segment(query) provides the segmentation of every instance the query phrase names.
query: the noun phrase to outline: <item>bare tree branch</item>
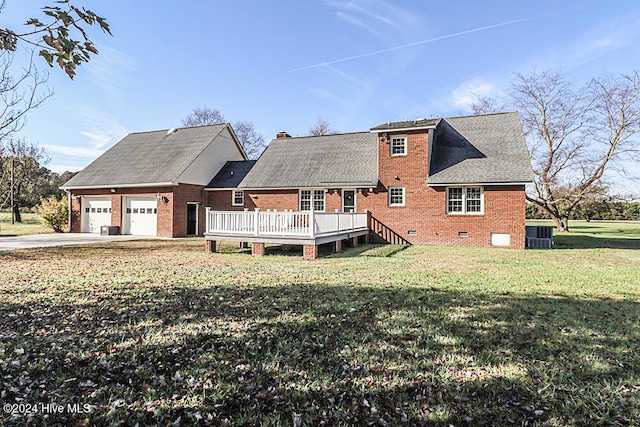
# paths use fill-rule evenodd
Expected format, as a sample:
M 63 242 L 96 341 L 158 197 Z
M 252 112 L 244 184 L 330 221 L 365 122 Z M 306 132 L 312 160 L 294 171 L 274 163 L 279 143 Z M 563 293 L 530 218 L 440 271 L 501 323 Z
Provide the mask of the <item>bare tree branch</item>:
M 316 121 L 312 127 L 308 131 L 308 136 L 317 136 L 335 134 L 340 133 L 336 130 L 331 128 L 330 123 L 326 119 L 319 115 L 317 115 Z

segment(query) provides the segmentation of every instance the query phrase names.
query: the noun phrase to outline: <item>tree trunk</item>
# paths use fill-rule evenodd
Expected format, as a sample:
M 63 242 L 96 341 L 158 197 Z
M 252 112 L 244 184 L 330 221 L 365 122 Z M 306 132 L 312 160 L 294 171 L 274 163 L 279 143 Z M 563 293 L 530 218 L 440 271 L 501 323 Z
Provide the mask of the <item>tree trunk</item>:
M 568 217 L 561 217 L 553 215 L 551 215 L 552 218 L 556 226 L 556 230 L 559 232 L 568 232 L 569 230 L 568 221 Z
M 14 202 L 13 209 L 14 214 L 15 222 L 22 222 L 19 206 L 20 205 L 16 202 Z

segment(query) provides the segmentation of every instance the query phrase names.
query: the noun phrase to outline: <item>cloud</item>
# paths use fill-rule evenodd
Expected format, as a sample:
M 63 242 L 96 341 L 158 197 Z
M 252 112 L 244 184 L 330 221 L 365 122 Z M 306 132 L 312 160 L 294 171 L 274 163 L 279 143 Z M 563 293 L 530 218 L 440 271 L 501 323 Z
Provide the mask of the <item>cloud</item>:
M 540 58 L 532 59 L 533 63 L 549 68 L 565 67 L 569 69 L 577 68 L 596 61 L 613 52 L 636 45 L 640 42 L 640 27 L 638 23 L 640 16 L 634 13 L 628 16 L 615 18 L 587 28 L 579 37 L 547 54 Z
M 90 142 L 93 147 L 97 149 L 102 147 L 109 143 L 112 139 L 109 135 L 101 134 L 85 131 L 80 131 L 80 134 L 86 137 Z
M 388 39 L 388 29 L 393 28 L 397 31 L 407 34 L 411 34 L 411 28 L 418 23 L 415 15 L 406 11 L 392 3 L 379 0 L 326 0 L 325 4 L 338 9 L 338 17 L 347 22 L 364 29 L 369 32 L 382 39 Z M 384 29 L 382 32 L 380 28 Z
M 99 54 L 93 57 L 86 65 L 89 73 L 98 85 L 114 96 L 120 96 L 120 85 L 126 75 L 135 70 L 133 58 L 116 49 L 103 46 L 98 46 Z
M 532 18 L 524 18 L 522 19 L 514 20 L 486 26 L 476 28 L 449 34 L 428 39 L 402 45 L 370 52 L 343 58 L 327 62 L 319 63 L 294 69 L 287 71 L 290 73 L 302 71 L 336 64 L 392 52 L 401 50 L 422 45 L 477 32 L 484 31 L 504 26 L 511 25 L 531 20 Z
M 92 149 L 84 147 L 74 146 L 67 146 L 52 144 L 43 144 L 43 148 L 49 152 L 51 152 L 70 156 L 79 157 L 84 157 L 95 158 L 105 153 L 101 150 Z
M 458 85 L 451 93 L 451 104 L 456 107 L 469 111 L 471 110 L 471 105 L 477 102 L 479 97 L 494 97 L 500 95 L 500 90 L 498 89 L 492 84 L 479 78 L 473 78 Z
M 127 129 L 116 120 L 111 118 L 108 112 L 86 108 L 80 108 L 73 111 L 85 125 L 85 129 L 77 131 L 87 140 L 87 145 L 91 147 L 95 150 L 101 149 L 106 146 L 119 140 L 128 133 Z

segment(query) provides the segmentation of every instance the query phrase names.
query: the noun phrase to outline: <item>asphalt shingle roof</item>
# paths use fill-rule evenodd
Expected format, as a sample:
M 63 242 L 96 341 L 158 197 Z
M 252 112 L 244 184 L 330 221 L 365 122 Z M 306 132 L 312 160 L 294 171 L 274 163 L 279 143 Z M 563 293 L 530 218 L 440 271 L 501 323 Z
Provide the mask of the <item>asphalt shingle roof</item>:
M 330 186 L 376 186 L 378 182 L 377 169 L 377 136 L 369 132 L 354 133 L 307 137 L 283 138 L 272 140 L 261 156 L 238 186 L 238 188 L 254 189 L 265 188 L 273 189 L 278 188 L 327 187 Z
M 469 183 L 521 183 L 532 182 L 534 177 L 520 119 L 517 112 L 447 118 L 439 123 L 435 131 L 431 157 L 431 162 L 427 183 L 431 185 L 464 184 Z
M 378 132 L 391 131 L 395 131 L 416 128 L 425 128 L 432 127 L 436 126 L 441 119 L 437 118 L 426 119 L 422 118 L 418 119 L 398 122 L 390 122 L 373 127 L 370 131 Z
M 62 188 L 90 187 L 128 185 L 160 183 L 173 183 L 203 151 L 228 125 L 224 124 L 186 128 L 179 128 L 172 132 L 164 130 L 129 134 L 66 183 Z
M 222 189 L 237 188 L 247 174 L 255 164 L 257 160 L 248 160 L 246 161 L 228 161 L 220 170 L 208 185 L 207 188 L 215 188 Z

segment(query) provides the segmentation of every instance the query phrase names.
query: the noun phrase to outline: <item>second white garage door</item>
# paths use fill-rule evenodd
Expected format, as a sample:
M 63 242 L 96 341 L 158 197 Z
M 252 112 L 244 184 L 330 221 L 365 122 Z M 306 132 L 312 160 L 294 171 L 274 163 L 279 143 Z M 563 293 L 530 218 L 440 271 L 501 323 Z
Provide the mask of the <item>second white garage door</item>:
M 127 197 L 125 203 L 126 207 L 123 221 L 125 226 L 124 234 L 153 236 L 157 235 L 157 198 Z

